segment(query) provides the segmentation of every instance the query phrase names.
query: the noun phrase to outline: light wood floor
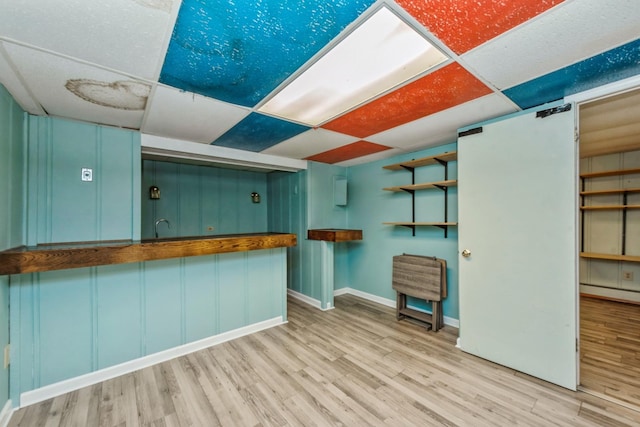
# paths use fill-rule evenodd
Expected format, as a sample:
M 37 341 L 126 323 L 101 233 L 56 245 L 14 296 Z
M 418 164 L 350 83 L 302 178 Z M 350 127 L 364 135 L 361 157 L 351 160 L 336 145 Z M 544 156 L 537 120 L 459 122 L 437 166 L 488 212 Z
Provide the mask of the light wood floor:
M 293 300 L 289 301 L 289 323 L 46 401 L 18 411 L 11 420 L 10 426 L 234 426 L 334 425 L 355 426 L 513 426 L 591 426 L 640 425 L 640 413 L 580 392 L 572 392 L 463 353 L 454 347 L 458 330 L 447 326 L 435 334 L 406 321 L 396 322 L 393 310 L 352 296 L 336 297 L 336 310 L 322 312 Z
M 640 407 L 640 305 L 636 305 L 606 300 L 582 297 L 580 310 L 581 314 L 580 324 L 581 328 L 580 376 L 582 387 L 612 398 Z

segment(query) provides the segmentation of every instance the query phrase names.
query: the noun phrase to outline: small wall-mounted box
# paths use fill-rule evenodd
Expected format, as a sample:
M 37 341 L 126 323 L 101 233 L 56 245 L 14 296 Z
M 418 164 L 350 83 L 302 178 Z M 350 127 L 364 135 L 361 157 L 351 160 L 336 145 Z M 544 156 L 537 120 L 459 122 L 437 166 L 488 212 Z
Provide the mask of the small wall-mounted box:
M 334 177 L 334 204 L 338 206 L 347 206 L 347 179 L 343 177 Z

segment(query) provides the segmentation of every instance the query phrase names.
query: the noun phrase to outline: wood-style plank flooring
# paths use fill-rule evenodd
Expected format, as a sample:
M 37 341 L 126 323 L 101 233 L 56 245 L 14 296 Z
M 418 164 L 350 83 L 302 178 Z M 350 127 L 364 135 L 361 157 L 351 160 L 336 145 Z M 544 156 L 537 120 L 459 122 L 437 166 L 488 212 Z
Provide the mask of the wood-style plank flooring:
M 289 323 L 82 389 L 17 411 L 11 421 L 10 426 L 313 426 L 514 426 L 623 426 L 640 425 L 640 413 L 581 392 L 572 392 L 464 353 L 454 347 L 458 330 L 447 326 L 435 334 L 407 321 L 396 322 L 394 310 L 348 295 L 335 298 L 336 310 L 322 312 L 294 300 L 289 301 Z
M 640 305 L 605 300 L 586 297 L 581 297 L 580 315 L 581 332 L 580 371 L 581 386 L 586 389 L 624 402 L 640 408 Z

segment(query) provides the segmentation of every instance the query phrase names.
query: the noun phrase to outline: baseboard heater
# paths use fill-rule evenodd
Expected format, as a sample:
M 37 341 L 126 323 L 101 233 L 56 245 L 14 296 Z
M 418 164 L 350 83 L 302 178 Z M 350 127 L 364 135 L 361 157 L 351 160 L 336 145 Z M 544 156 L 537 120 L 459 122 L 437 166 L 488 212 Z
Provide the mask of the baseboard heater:
M 447 295 L 446 272 L 446 261 L 435 257 L 406 254 L 393 256 L 392 288 L 397 292 L 396 309 L 396 316 L 398 320 L 409 318 L 415 319 L 429 324 L 431 330 L 438 331 L 444 324 L 444 318 L 442 308 L 442 301 Z M 407 307 L 407 296 L 423 299 L 432 303 L 432 314 L 416 310 Z

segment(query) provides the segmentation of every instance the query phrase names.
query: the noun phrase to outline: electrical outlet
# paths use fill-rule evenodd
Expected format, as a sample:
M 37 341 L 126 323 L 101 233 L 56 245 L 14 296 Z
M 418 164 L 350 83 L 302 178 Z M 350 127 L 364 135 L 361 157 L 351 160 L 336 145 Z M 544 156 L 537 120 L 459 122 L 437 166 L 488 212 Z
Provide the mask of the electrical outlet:
M 623 270 L 622 275 L 623 280 L 628 281 L 633 281 L 633 272 L 629 271 L 624 271 Z
M 88 168 L 82 168 L 81 173 L 81 180 L 83 181 L 90 182 L 93 180 L 92 173 L 93 172 L 92 169 Z

